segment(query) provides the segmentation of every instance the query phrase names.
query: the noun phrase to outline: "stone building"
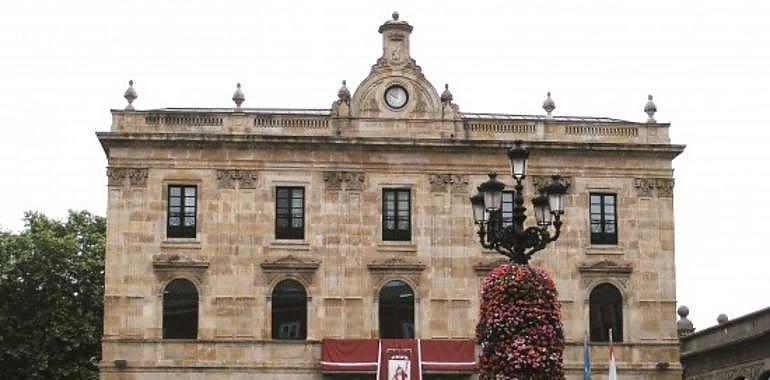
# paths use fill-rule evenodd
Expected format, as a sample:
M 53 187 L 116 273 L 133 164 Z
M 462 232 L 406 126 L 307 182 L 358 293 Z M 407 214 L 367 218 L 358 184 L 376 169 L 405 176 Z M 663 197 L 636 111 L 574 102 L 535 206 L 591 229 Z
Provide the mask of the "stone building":
M 448 353 L 472 347 L 482 278 L 504 256 L 482 249 L 476 239 L 469 198 L 491 169 L 503 174 L 509 170 L 505 153 L 513 140 L 523 140 L 531 153 L 525 191 L 530 197 L 550 174 L 559 172 L 569 186 L 562 237 L 531 262 L 551 271 L 559 289 L 566 337 L 565 365 L 569 379 L 581 379 L 583 332 L 590 331 L 594 374 L 607 373 L 608 329 L 613 327 L 619 373 L 623 379 L 680 379 L 676 325 L 672 161 L 685 147 L 669 143 L 669 124 L 655 122 L 652 98 L 645 108 L 650 120 L 634 122 L 602 117 L 563 117 L 552 115 L 555 105 L 549 95 L 544 105 L 545 115 L 516 115 L 461 112 L 447 86 L 440 96 L 410 54 L 411 25 L 395 17 L 381 25 L 383 54 L 351 95 L 344 81 L 330 110 L 242 108 L 245 97 L 239 86 L 234 95 L 235 109 L 212 108 L 135 110 L 131 103 L 138 97 L 132 85 L 125 93 L 130 104 L 123 110 L 113 110 L 111 131 L 96 133 L 108 158 L 108 213 L 104 331 L 101 376 L 105 379 L 247 378 L 306 379 L 335 378 L 373 378 L 380 338 L 420 338 L 425 378 L 472 378 L 474 364 L 467 365 L 467 351 L 452 363 Z M 322 360 L 328 349 L 351 347 L 358 343 L 352 357 Z M 445 352 L 430 362 L 431 350 Z
M 691 322 L 687 318 L 690 310 L 683 305 L 678 311 L 681 318 L 678 322 L 678 330 L 681 337 L 681 350 L 680 359 L 684 369 L 683 380 L 770 380 L 770 307 L 759 310 L 731 320 L 723 314 L 719 316 L 717 325 L 695 332 Z

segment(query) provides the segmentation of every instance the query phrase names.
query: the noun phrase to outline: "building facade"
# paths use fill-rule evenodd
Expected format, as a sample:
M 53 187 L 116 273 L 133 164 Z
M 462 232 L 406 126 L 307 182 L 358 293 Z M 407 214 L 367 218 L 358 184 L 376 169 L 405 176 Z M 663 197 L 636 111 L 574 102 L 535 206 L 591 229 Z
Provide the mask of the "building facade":
M 595 374 L 607 373 L 608 329 L 612 327 L 620 376 L 625 379 L 679 379 L 678 341 L 675 324 L 675 289 L 672 161 L 685 147 L 669 143 L 668 124 L 653 121 L 654 105 L 648 103 L 649 121 L 640 123 L 600 117 L 551 117 L 552 100 L 544 104 L 548 114 L 529 116 L 460 112 L 447 87 L 440 96 L 411 56 L 409 41 L 412 26 L 395 16 L 381 26 L 383 54 L 352 94 L 344 84 L 330 110 L 241 108 L 244 97 L 239 88 L 234 95 L 235 109 L 134 109 L 131 103 L 137 96 L 132 87 L 125 93 L 130 105 L 124 110 L 113 110 L 111 131 L 96 133 L 108 157 L 108 212 L 104 330 L 101 375 L 104 379 L 248 378 L 315 379 L 339 377 L 341 372 L 320 363 L 327 339 L 373 341 L 382 338 L 414 338 L 437 344 L 465 344 L 474 338 L 481 280 L 504 256 L 482 249 L 476 239 L 469 198 L 491 169 L 501 174 L 509 171 L 505 153 L 513 140 L 523 140 L 531 153 L 526 191 L 530 197 L 555 171 L 562 175 L 568 187 L 562 238 L 534 258 L 530 265 L 545 266 L 552 274 L 559 290 L 567 344 L 564 360 L 569 379 L 582 378 L 584 332 L 589 331 Z M 426 378 L 472 378 L 472 368 L 423 370 Z M 346 378 L 375 378 L 373 369 L 350 367 Z
M 770 307 L 766 308 L 729 320 L 723 314 L 718 318 L 719 324 L 696 332 L 687 318 L 690 309 L 681 306 L 678 312 L 681 318 L 679 322 L 681 339 L 681 362 L 684 368 L 683 379 L 689 380 L 770 380 Z

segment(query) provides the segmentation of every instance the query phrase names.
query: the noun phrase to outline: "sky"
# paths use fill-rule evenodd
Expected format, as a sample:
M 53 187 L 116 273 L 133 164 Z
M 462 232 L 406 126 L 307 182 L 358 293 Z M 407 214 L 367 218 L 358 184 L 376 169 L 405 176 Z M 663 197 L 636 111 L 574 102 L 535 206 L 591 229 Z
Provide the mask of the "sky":
M 603 116 L 645 122 L 643 108 L 649 93 L 655 96 L 658 122 L 670 122 L 671 143 L 688 145 L 684 153 L 674 160 L 677 286 L 677 302 L 689 306 L 697 330 L 714 325 L 719 312 L 733 318 L 770 305 L 769 248 L 765 241 L 770 189 L 770 26 L 770 1 L 555 0 L 462 2 L 448 1 L 156 1 L 3 0 L 0 10 L 0 230 L 21 230 L 24 210 L 40 211 L 55 217 L 65 217 L 69 208 L 106 214 L 106 159 L 94 132 L 110 130 L 110 109 L 122 109 L 128 80 L 133 78 L 139 97 L 134 103 L 137 109 L 169 107 L 232 107 L 231 97 L 237 82 L 242 83 L 247 107 L 329 108 L 343 78 L 352 92 L 381 54 L 381 38 L 376 29 L 396 10 L 412 25 L 411 52 L 427 77 L 439 90 L 447 82 L 461 111 L 539 114 L 547 90 L 556 102 L 555 115 Z

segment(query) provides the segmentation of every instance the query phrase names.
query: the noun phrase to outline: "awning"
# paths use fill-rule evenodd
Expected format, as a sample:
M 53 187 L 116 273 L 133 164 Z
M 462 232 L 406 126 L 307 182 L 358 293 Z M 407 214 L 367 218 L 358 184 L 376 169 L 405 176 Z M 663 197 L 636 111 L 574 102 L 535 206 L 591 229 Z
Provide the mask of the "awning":
M 323 339 L 322 344 L 320 367 L 324 373 L 377 373 L 379 363 L 386 367 L 388 358 L 385 354 L 391 349 L 397 349 L 411 347 L 414 352 L 409 356 L 415 369 L 421 368 L 424 373 L 438 372 L 471 373 L 476 371 L 475 343 L 469 339 L 422 339 L 418 340 L 410 339 Z M 381 356 L 378 361 L 378 352 Z

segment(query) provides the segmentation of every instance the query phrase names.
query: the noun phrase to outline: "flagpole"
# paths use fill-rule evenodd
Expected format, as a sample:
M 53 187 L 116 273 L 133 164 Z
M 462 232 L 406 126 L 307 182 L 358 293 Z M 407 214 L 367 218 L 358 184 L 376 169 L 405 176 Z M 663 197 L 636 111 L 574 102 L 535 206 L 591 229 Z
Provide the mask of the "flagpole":
M 614 348 L 612 336 L 612 330 L 610 327 L 609 332 L 609 371 L 608 380 L 617 380 L 617 374 L 615 358 L 614 352 Z
M 590 370 L 591 366 L 590 351 L 588 340 L 588 332 L 587 330 L 584 336 L 584 351 L 583 380 L 590 380 Z

